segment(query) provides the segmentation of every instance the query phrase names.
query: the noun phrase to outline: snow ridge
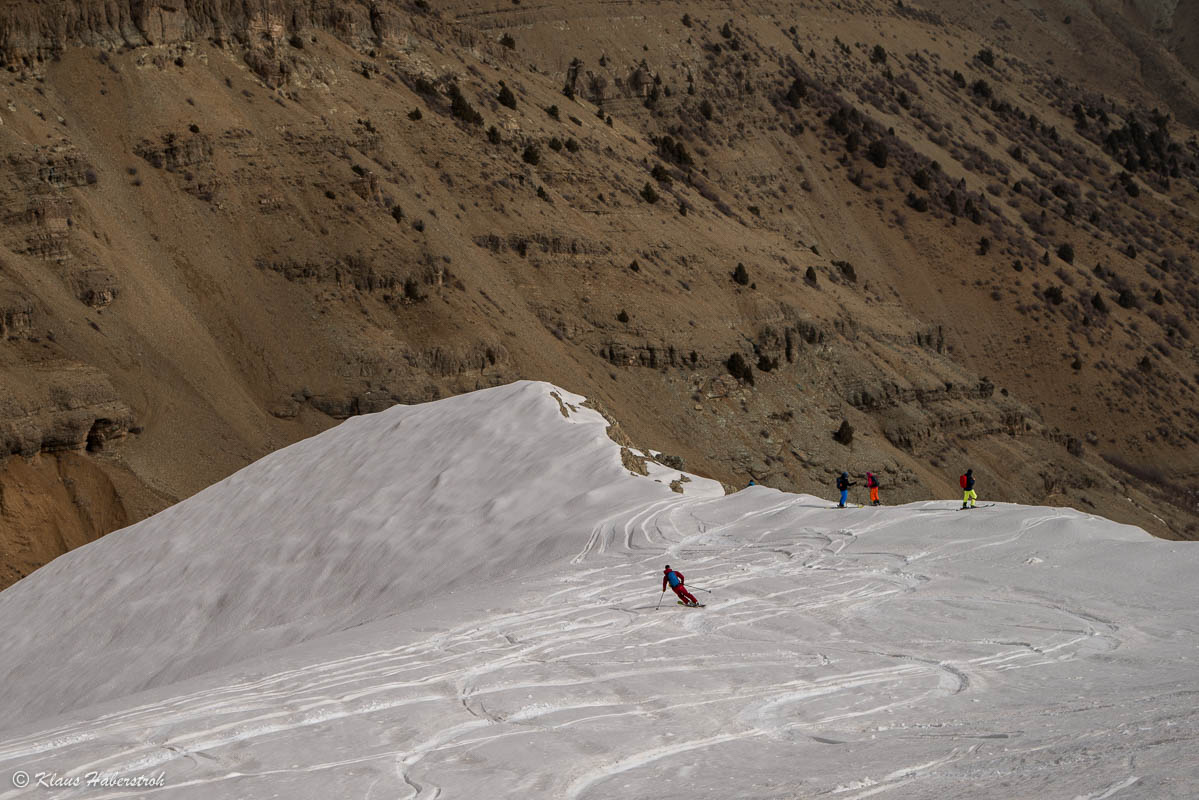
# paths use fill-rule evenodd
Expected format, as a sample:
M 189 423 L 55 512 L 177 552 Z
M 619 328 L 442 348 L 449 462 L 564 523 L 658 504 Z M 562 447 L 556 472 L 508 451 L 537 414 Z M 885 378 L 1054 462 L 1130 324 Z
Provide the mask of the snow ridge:
M 0 776 L 18 769 L 166 774 L 161 796 L 174 798 L 519 796 L 524 797 L 935 797 L 1190 798 L 1199 780 L 1192 753 L 1199 731 L 1193 702 L 1199 619 L 1188 593 L 1199 552 L 1077 511 L 999 505 L 983 514 L 956 514 L 952 501 L 838 511 L 821 499 L 755 487 L 727 496 L 712 482 L 693 476 L 682 496 L 670 490 L 671 470 L 631 476 L 602 419 L 577 397 L 547 384 L 524 383 L 363 418 L 281 452 L 159 517 L 71 554 L 90 570 L 85 579 L 56 563 L 0 595 L 0 621 L 10 630 L 28 613 L 49 637 L 6 649 L 0 660 L 15 689 L 0 701 L 26 724 L 5 723 L 0 750 Z M 706 609 L 658 605 L 662 564 L 683 568 Z M 76 652 L 51 623 L 99 589 L 86 615 L 96 651 Z M 137 553 L 170 577 L 124 573 Z M 36 797 L 85 796 L 68 790 L 38 789 Z M 455 577 L 444 563 L 473 565 L 468 577 Z M 256 630 L 227 609 L 253 610 Z M 110 674 L 116 658 L 128 660 L 129 676 Z M 236 588 L 247 595 L 211 602 Z

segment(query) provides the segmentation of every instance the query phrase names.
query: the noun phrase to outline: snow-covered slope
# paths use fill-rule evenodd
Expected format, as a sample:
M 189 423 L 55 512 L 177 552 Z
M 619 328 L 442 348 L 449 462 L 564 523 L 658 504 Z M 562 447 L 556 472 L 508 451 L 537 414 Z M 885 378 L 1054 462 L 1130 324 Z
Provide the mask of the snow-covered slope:
M 1 712 L 10 720 L 51 713 L 184 678 L 273 649 L 391 614 L 451 589 L 461 590 L 533 565 L 554 562 L 578 550 L 598 519 L 672 492 L 659 483 L 629 480 L 601 415 L 579 406 L 583 399 L 539 383 L 523 382 L 421 405 L 351 419 L 330 431 L 275 453 L 159 515 L 63 556 L 2 594 L 0 621 L 8 645 L 0 656 L 0 677 L 8 690 Z
M 649 478 L 629 474 L 601 416 L 549 384 L 527 382 L 364 417 L 271 456 L 165 513 L 70 553 L 1 594 L 0 797 L 116 797 L 148 789 L 8 787 L 15 771 L 66 781 L 91 771 L 159 778 L 158 796 L 174 798 L 477 797 L 889 797 L 1192 798 L 1197 792 L 1199 623 L 1192 592 L 1199 550 L 1070 510 L 1003 505 L 959 513 L 953 501 L 838 511 L 824 500 L 756 487 L 725 497 L 717 484 L 694 476 L 670 490 L 679 473 L 652 464 Z M 666 561 L 683 570 L 708 607 L 692 610 L 660 599 L 660 574 Z

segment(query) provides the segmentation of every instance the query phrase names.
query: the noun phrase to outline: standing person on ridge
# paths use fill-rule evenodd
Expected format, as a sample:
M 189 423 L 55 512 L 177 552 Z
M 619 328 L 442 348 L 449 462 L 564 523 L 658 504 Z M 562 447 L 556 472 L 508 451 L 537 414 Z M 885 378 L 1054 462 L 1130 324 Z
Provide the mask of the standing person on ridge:
M 837 488 L 841 493 L 838 508 L 845 508 L 847 503 L 849 487 L 857 484 L 849 480 L 848 472 L 844 472 L 837 480 L 836 484 Z
M 877 478 L 870 472 L 866 472 L 866 485 L 870 492 L 870 498 L 872 505 L 876 506 L 880 505 L 879 494 L 879 484 Z
M 962 509 L 970 508 L 974 508 L 976 504 L 977 495 L 974 489 L 975 480 L 972 473 L 972 469 L 968 469 L 960 478 L 960 486 L 964 491 Z
M 664 593 L 668 584 L 685 605 L 695 606 L 699 605 L 698 600 L 688 592 L 684 585 L 684 577 L 682 573 L 672 570 L 669 564 L 664 568 L 662 590 Z

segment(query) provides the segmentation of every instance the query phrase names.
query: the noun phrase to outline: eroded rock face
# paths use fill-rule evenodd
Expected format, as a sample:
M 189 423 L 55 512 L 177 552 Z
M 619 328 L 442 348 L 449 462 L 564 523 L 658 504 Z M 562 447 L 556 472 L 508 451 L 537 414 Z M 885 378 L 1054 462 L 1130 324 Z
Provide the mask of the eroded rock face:
M 132 422 L 132 411 L 117 395 L 109 379 L 96 368 L 75 362 L 53 362 L 12 369 L 0 368 L 0 457 L 15 455 L 30 457 L 40 452 L 99 450 L 126 435 Z
M 30 298 L 20 293 L 9 291 L 0 291 L 0 341 L 28 339 L 32 335 L 34 316 L 34 306 Z
M 78 271 L 72 276 L 71 281 L 79 300 L 89 307 L 97 309 L 104 308 L 116 300 L 120 291 L 116 276 L 111 272 L 102 268 L 91 268 Z
M 9 458 L 0 465 L 0 590 L 56 557 L 133 521 L 118 490 L 104 468 L 89 456 L 72 453 L 55 453 L 26 458 Z
M 286 73 L 275 53 L 289 32 L 313 27 L 332 31 L 341 36 L 369 42 L 387 38 L 391 27 L 388 20 L 396 11 L 385 12 L 373 3 L 284 2 L 276 0 L 252 4 L 222 0 L 216 3 L 171 5 L 123 1 L 75 0 L 68 2 L 9 2 L 0 13 L 0 62 L 7 64 L 27 64 L 55 57 L 70 43 L 110 50 L 150 45 L 167 45 L 196 40 L 236 41 L 253 45 L 246 60 L 262 77 L 282 78 Z

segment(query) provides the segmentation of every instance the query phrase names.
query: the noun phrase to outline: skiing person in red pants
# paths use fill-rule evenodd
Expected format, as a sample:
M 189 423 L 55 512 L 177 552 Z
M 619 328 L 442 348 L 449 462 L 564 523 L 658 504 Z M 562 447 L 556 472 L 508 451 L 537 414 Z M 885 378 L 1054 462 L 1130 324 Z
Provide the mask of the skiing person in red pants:
M 682 573 L 672 570 L 670 566 L 666 565 L 664 571 L 663 578 L 662 591 L 665 592 L 668 584 L 684 604 L 693 606 L 698 605 L 697 599 L 687 591 L 684 585 L 684 577 Z

